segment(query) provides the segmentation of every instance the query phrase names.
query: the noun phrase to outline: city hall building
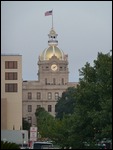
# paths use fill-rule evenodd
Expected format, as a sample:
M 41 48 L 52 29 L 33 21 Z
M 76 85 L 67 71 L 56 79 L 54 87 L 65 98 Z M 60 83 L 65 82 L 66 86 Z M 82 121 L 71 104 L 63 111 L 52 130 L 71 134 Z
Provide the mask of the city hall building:
M 35 113 L 37 108 L 40 107 L 44 107 L 46 111 L 48 111 L 51 115 L 55 116 L 55 106 L 58 100 L 58 97 L 61 97 L 63 92 L 69 87 L 76 87 L 77 85 L 77 83 L 73 82 L 69 82 L 69 76 L 68 59 L 68 55 L 63 52 L 58 46 L 57 34 L 53 28 L 52 27 L 48 35 L 49 38 L 48 43 L 48 48 L 44 49 L 38 59 L 37 66 L 38 70 L 37 74 L 38 76 L 38 80 L 34 81 L 23 81 L 22 86 L 22 110 L 23 118 L 28 121 L 31 125 L 36 124 L 36 120 Z

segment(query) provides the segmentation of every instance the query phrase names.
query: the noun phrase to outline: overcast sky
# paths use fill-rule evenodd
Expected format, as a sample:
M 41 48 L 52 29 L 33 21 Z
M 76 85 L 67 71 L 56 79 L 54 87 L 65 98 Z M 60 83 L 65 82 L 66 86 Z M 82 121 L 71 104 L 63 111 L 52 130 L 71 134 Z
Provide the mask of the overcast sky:
M 37 76 L 38 68 L 37 64 L 39 55 L 44 49 L 48 47 L 48 34 L 52 26 L 52 16 L 45 16 L 44 14 L 45 12 L 53 9 L 53 20 L 54 28 L 58 35 L 57 40 L 58 38 L 58 47 L 63 50 L 64 54 L 68 54 L 69 66 L 69 82 L 79 82 L 79 71 L 88 61 L 93 67 L 93 62 L 97 57 L 98 52 L 101 52 L 105 54 L 109 52 L 112 48 L 112 2 L 110 1 L 49 1 L 2 1 L 1 4 L 1 50 L 2 54 L 18 54 L 22 55 L 22 76 L 23 80 L 37 80 L 38 78 Z

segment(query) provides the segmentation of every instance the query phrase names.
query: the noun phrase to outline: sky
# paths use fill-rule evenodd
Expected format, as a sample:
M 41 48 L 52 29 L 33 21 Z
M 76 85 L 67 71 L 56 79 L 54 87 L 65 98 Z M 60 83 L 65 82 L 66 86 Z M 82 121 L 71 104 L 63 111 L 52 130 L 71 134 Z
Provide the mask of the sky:
M 46 16 L 44 15 L 46 11 L 53 10 L 53 26 L 55 30 L 58 35 L 57 39 L 58 41 L 58 46 L 65 54 L 69 54 L 68 55 L 69 66 L 68 64 L 69 72 L 69 82 L 78 82 L 80 77 L 79 75 L 79 71 L 88 61 L 93 67 L 93 61 L 97 59 L 98 52 L 101 52 L 105 54 L 109 52 L 112 48 L 112 1 L 1 1 L 1 54 L 18 54 L 22 55 L 22 76 L 23 80 L 38 80 L 37 71 L 38 73 L 38 66 L 37 64 L 39 56 L 43 51 L 44 49 L 48 47 L 48 35 L 52 27 L 52 16 Z

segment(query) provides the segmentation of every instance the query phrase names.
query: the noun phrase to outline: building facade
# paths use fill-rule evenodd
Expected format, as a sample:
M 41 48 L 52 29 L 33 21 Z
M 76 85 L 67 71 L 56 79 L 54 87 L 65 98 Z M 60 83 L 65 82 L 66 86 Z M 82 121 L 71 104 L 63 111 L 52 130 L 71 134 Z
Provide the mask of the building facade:
M 16 130 L 20 130 L 21 127 L 22 129 L 22 56 L 20 55 L 1 55 L 1 129 L 4 130 L 11 130 L 15 129 Z
M 47 48 L 43 51 L 39 57 L 37 65 L 38 65 L 38 71 L 37 76 L 38 74 L 38 80 L 36 81 L 23 81 L 23 90 L 22 88 L 23 96 L 22 98 L 23 102 L 23 118 L 25 119 L 33 125 L 34 124 L 36 124 L 36 120 L 35 113 L 37 108 L 40 107 L 44 107 L 46 111 L 48 111 L 51 115 L 55 116 L 55 106 L 58 100 L 58 97 L 61 97 L 63 92 L 69 87 L 73 87 L 72 86 L 76 87 L 77 85 L 77 83 L 73 82 L 74 83 L 69 82 L 69 78 L 68 59 L 68 55 L 65 54 L 62 50 L 58 48 L 58 44 L 57 35 L 54 29 L 52 28 L 49 33 L 48 36 L 49 37 L 48 44 L 48 48 Z

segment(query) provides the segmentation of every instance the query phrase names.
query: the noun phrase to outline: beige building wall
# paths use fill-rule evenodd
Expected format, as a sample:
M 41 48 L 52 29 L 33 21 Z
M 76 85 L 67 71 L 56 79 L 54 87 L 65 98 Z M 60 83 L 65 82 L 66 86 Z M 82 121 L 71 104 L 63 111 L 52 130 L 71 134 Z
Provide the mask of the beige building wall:
M 4 106 L 4 111 L 6 109 L 5 116 L 6 114 L 6 118 L 7 128 L 8 130 L 12 130 L 14 128 L 15 130 L 19 130 L 22 126 L 22 56 L 20 55 L 2 55 L 1 58 L 1 92 L 2 104 L 1 106 L 2 110 Z M 17 68 L 12 68 L 10 69 L 6 68 L 6 62 L 17 62 Z M 16 92 L 12 91 L 10 91 L 12 86 L 11 84 L 17 84 L 17 90 Z M 12 73 L 17 73 L 17 78 L 16 80 L 13 74 L 13 79 L 10 78 L 11 75 L 12 77 Z M 4 117 L 2 114 L 1 119 L 2 124 L 4 121 Z M 4 100 L 7 100 L 5 105 L 4 104 Z M 6 91 L 6 85 L 7 87 L 9 91 Z M 3 126 L 0 127 L 3 129 Z M 7 107 L 5 107 L 6 104 Z M 6 75 L 7 74 L 8 74 L 10 75 Z M 7 76 L 7 78 L 5 77 Z
M 7 128 L 7 99 L 6 98 L 2 99 L 1 97 L 1 129 L 6 130 Z
M 22 95 L 23 105 L 23 118 L 24 118 L 31 123 L 31 125 L 35 124 L 36 126 L 36 120 L 35 113 L 37 108 L 37 104 L 39 106 L 40 104 L 40 107 L 44 107 L 45 110 L 48 111 L 48 105 L 51 105 L 52 109 L 51 112 L 48 112 L 52 115 L 55 116 L 55 106 L 57 102 L 57 100 L 55 98 L 55 93 L 59 93 L 59 97 L 61 97 L 63 92 L 69 87 L 76 87 L 78 83 L 72 82 L 66 84 L 68 85 L 40 85 L 40 83 L 36 81 L 23 81 L 23 91 L 22 89 L 23 93 Z M 39 99 L 37 99 L 37 92 L 41 93 L 41 98 Z M 48 93 L 51 92 L 52 96 L 52 97 L 49 101 L 48 98 Z M 32 93 L 32 98 L 30 99 L 28 99 L 28 94 L 29 92 Z M 32 109 L 29 113 L 28 108 L 29 106 L 27 105 L 31 105 Z M 31 116 L 31 120 L 29 121 L 28 117 L 29 119 Z

